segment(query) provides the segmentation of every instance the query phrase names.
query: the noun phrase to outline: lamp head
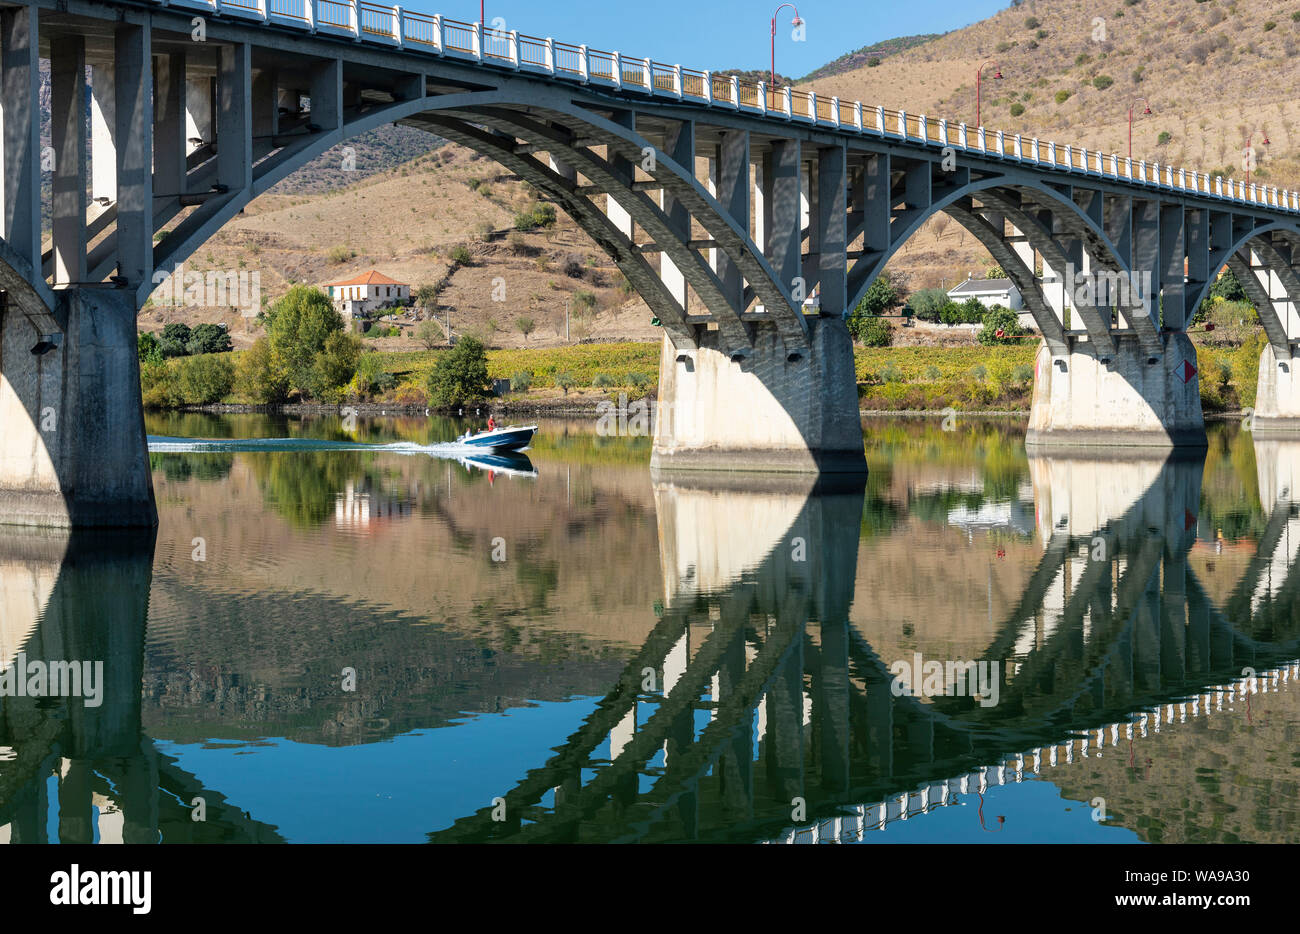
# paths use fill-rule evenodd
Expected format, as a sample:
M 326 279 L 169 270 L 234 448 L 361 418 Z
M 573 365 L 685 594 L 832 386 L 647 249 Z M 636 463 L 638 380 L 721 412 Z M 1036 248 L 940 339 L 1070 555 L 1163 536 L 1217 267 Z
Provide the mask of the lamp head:
M 1003 80 L 1003 76 L 999 68 L 993 76 L 993 80 Z
M 792 21 L 792 26 L 797 27 L 795 28 L 802 26 L 804 21 L 796 13 Z
M 1144 110 L 1143 113 L 1145 115 L 1150 115 L 1153 113 L 1152 112 L 1148 105 Z

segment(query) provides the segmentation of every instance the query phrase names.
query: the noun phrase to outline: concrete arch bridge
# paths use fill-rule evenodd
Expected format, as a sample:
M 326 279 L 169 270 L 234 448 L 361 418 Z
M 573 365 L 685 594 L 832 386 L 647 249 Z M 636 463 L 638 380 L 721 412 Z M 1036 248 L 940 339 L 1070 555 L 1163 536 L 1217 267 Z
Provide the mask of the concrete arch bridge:
M 149 525 L 156 519 L 145 455 L 134 349 L 135 315 L 153 288 L 255 197 L 335 145 L 386 123 L 416 126 L 485 153 L 562 208 L 612 257 L 664 326 L 654 461 L 663 468 L 827 472 L 864 471 L 851 345 L 843 320 L 896 251 L 933 214 L 944 211 L 973 233 L 1020 288 L 1041 332 L 1030 444 L 1198 446 L 1204 438 L 1189 318 L 1223 264 L 1237 269 L 1259 308 L 1269 344 L 1261 360 L 1259 428 L 1292 429 L 1300 407 L 1291 361 L 1300 333 L 1300 283 L 1292 259 L 1300 233 L 1300 195 L 1290 192 L 951 121 L 745 81 L 639 57 L 356 0 L 8 0 L 0 4 L 0 80 L 3 84 L 0 388 L 0 517 L 9 522 L 64 525 Z M 39 72 L 46 59 L 51 73 L 51 147 L 39 146 Z M 41 202 L 43 173 L 52 176 L 49 204 Z

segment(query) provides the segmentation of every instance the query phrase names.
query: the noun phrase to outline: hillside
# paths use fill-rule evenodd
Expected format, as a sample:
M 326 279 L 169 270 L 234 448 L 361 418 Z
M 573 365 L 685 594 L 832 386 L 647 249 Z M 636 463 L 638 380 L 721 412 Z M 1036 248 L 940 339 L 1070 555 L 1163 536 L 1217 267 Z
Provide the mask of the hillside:
M 1128 108 L 1136 96 L 1148 98 L 1153 115 L 1136 117 L 1133 141 L 1134 157 L 1233 175 L 1242 175 L 1242 153 L 1253 132 L 1260 166 L 1253 176 L 1279 185 L 1300 186 L 1300 161 L 1296 149 L 1300 102 L 1289 91 L 1300 78 L 1300 8 L 1280 0 L 1205 0 L 1125 0 L 1105 9 L 1084 0 L 1029 0 L 968 27 L 935 38 L 882 60 L 878 67 L 863 66 L 805 81 L 804 85 L 822 93 L 975 123 L 975 71 L 985 60 L 996 59 L 1005 79 L 983 83 L 983 121 L 986 126 L 1119 152 L 1127 150 Z M 1265 132 L 1272 146 L 1258 146 Z
M 936 38 L 941 34 L 920 34 L 884 40 L 845 54 L 812 72 L 800 81 L 805 82 L 838 75 L 855 70 L 861 67 L 878 67 L 886 58 L 923 44 Z

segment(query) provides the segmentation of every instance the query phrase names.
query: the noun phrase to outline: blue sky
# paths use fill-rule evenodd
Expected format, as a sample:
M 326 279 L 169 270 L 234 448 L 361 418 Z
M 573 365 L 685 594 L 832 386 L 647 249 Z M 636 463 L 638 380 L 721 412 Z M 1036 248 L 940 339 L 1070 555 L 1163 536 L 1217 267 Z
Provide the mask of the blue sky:
M 544 4 L 531 0 L 484 0 L 487 24 L 499 16 L 507 22 L 505 28 L 661 61 L 701 68 L 768 68 L 770 53 L 770 19 L 780 0 L 749 0 L 658 0 L 654 3 L 613 0 L 571 0 Z M 807 0 L 798 4 L 800 16 L 808 23 L 804 42 L 791 42 L 790 9 L 784 8 L 778 21 L 776 58 L 778 71 L 798 78 L 844 53 L 884 39 L 924 32 L 942 32 L 974 23 L 1009 5 L 1009 0 L 913 0 L 907 3 L 880 3 L 861 0 Z M 479 18 L 478 0 L 404 0 L 404 8 L 471 22 Z

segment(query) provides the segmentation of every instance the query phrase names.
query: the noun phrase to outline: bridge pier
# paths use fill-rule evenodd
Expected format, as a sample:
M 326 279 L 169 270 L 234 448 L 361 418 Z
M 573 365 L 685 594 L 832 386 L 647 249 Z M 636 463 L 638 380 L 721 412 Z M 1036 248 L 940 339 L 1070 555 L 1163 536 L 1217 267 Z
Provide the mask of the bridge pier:
M 756 326 L 752 352 L 734 358 L 725 352 L 719 331 L 701 330 L 697 348 L 678 349 L 666 333 L 662 344 L 659 391 L 651 467 L 692 470 L 866 473 L 851 340 L 844 322 L 837 317 L 809 318 L 809 348 L 801 353 L 786 346 L 775 327 Z
M 1300 431 L 1300 375 L 1296 371 L 1298 362 L 1294 359 L 1280 359 L 1273 343 L 1264 345 L 1259 364 L 1257 391 L 1252 430 L 1258 433 L 1295 433 Z
M 129 293 L 103 288 L 84 288 L 61 292 L 68 322 L 62 334 L 45 334 L 11 301 L 0 313 L 0 462 L 0 523 L 60 527 L 151 527 L 157 523 L 141 406 L 135 308 Z
M 1113 355 L 1102 356 L 1094 343 L 1072 339 L 1068 353 L 1057 354 L 1043 341 L 1036 357 L 1033 398 L 1026 444 L 1032 447 L 1206 447 L 1204 423 L 1200 400 L 1195 347 L 1184 332 L 1166 335 L 1164 354 L 1153 355 L 1142 347 L 1137 336 L 1115 333 Z

